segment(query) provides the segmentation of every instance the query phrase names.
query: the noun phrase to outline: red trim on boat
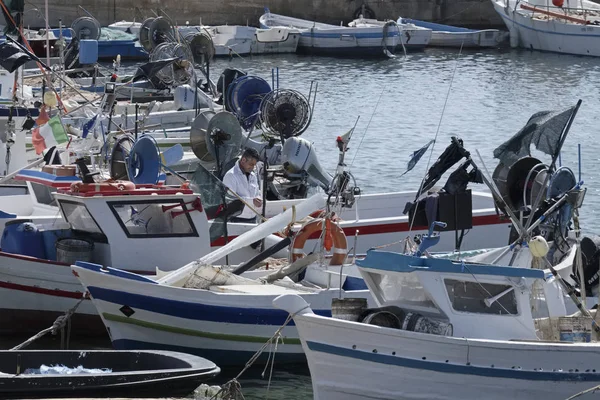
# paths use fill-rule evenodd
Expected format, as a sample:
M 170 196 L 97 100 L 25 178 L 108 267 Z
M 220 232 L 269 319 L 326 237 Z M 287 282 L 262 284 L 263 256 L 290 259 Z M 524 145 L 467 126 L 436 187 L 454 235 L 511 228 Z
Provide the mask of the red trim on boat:
M 344 228 L 344 233 L 348 236 L 354 236 L 356 230 L 359 230 L 359 236 L 373 234 L 391 233 L 400 232 L 408 232 L 410 229 L 410 225 L 407 221 L 402 223 L 382 224 L 376 224 L 361 226 Z M 473 227 L 480 226 L 504 224 L 509 224 L 510 221 L 501 216 L 494 214 L 490 215 L 486 215 L 473 217 L 472 222 Z M 428 230 L 428 226 L 413 226 L 412 231 Z M 320 236 L 320 232 L 317 232 L 308 239 L 318 239 Z
M 409 222 L 402 222 L 400 223 L 378 224 L 373 224 L 361 226 L 347 227 L 343 229 L 346 236 L 354 236 L 356 230 L 359 230 L 359 236 L 365 235 L 389 233 L 404 232 L 408 232 L 410 228 Z M 502 224 L 510 224 L 510 220 L 502 216 L 495 214 L 487 215 L 473 217 L 472 222 L 473 226 L 495 225 Z M 218 247 L 226 245 L 224 237 L 222 237 L 210 243 L 212 247 Z M 413 231 L 428 230 L 428 227 L 424 226 L 413 226 Z M 308 239 L 318 239 L 320 236 L 320 230 L 311 235 Z M 238 236 L 229 236 L 229 241 L 232 240 Z M 275 236 L 280 236 L 276 232 Z
M 12 283 L 8 282 L 4 282 L 0 281 L 0 288 L 4 288 L 14 290 L 40 294 L 53 296 L 58 297 L 81 299 L 83 296 L 83 292 L 76 291 L 74 292 L 57 289 L 47 289 L 35 286 L 29 286 Z

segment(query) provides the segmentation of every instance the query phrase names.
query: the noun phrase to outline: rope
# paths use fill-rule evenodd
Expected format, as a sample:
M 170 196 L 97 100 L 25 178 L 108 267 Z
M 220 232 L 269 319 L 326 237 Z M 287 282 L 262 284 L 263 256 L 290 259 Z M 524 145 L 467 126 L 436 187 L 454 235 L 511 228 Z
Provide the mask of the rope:
M 310 307 L 309 304 L 292 314 L 289 314 L 282 326 L 279 327 L 272 337 L 268 339 L 254 355 L 249 359 L 240 373 L 235 377 L 223 385 L 221 389 L 215 395 L 211 397 L 211 400 L 217 399 L 232 400 L 243 400 L 244 397 L 241 391 L 241 386 L 238 380 L 254 363 L 269 345 L 273 345 L 273 340 L 276 340 L 275 345 L 275 352 L 277 349 L 277 344 L 281 336 L 282 331 L 297 314 Z M 272 363 L 271 368 L 271 375 L 269 379 L 269 388 L 271 380 L 273 367 Z M 273 362 L 274 364 L 274 355 L 273 357 Z M 271 358 L 269 354 L 269 359 Z
M 416 201 L 421 194 L 422 189 L 425 181 L 431 161 L 434 149 L 436 144 L 440 129 L 444 114 L 446 109 L 452 86 L 458 64 L 458 60 L 461 55 L 463 47 L 463 43 L 460 48 L 455 63 L 454 68 L 449 86 L 440 117 L 436 131 L 433 141 L 425 172 L 425 176 L 421 182 L 419 189 L 417 193 L 417 197 Z M 410 223 L 409 232 L 412 232 L 414 222 L 418 208 L 416 205 L 412 220 Z
M 87 293 L 76 303 L 75 306 L 65 312 L 65 314 L 58 317 L 55 321 L 52 326 L 41 331 L 24 342 L 10 349 L 11 351 L 20 350 L 26 347 L 32 343 L 36 340 L 42 337 L 48 333 L 52 333 L 52 335 L 56 335 L 60 331 L 62 332 L 66 325 L 81 303 L 88 298 Z M 61 340 L 61 345 L 64 346 L 64 336 Z M 70 338 L 70 326 L 69 328 L 68 338 Z
M 600 389 L 600 385 L 598 385 L 586 390 L 580 392 L 566 399 L 567 400 L 571 400 L 577 398 L 586 394 L 593 393 Z
M 385 90 L 385 87 L 381 92 L 378 99 L 372 114 L 366 128 L 365 127 L 365 132 L 361 139 L 360 143 L 359 144 L 348 169 L 349 171 L 352 166 L 355 160 L 359 150 L 360 149 L 366 135 L 371 122 L 380 102 L 380 101 Z

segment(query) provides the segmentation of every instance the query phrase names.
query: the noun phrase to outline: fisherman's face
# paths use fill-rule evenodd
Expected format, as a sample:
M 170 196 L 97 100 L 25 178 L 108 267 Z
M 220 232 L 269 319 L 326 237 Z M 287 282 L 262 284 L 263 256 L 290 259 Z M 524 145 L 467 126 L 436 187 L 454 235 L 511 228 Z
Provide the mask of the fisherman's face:
M 243 172 L 248 173 L 252 172 L 256 166 L 257 160 L 253 158 L 250 158 L 242 157 L 239 163 L 241 168 Z

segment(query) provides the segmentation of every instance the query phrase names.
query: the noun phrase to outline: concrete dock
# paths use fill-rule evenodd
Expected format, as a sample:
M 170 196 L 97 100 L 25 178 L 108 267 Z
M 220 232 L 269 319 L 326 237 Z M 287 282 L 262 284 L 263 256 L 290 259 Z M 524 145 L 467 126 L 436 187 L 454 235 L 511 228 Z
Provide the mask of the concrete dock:
M 274 13 L 334 24 L 346 23 L 357 17 L 364 9 L 365 17 L 396 20 L 399 16 L 461 26 L 486 28 L 490 27 L 504 28 L 502 21 L 493 8 L 490 0 L 254 0 L 192 0 L 188 1 L 172 0 L 77 0 L 77 4 L 82 6 L 105 26 L 116 21 L 146 18 L 155 16 L 151 11 L 161 8 L 179 25 L 190 24 L 197 25 L 201 20 L 203 24 L 214 25 L 228 24 L 257 26 L 259 17 L 263 14 L 265 5 Z M 71 0 L 49 0 L 49 21 L 51 26 L 58 26 L 60 18 L 64 25 L 70 25 L 75 18 L 85 15 Z M 25 25 L 32 27 L 44 27 L 44 0 L 29 0 L 26 4 Z

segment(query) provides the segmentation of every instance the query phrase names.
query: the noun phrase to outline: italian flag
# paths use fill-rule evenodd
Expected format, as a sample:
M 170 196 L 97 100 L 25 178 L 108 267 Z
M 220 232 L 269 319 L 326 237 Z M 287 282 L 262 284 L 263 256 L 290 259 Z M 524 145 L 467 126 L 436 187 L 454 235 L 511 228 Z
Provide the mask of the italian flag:
M 47 123 L 35 129 L 32 133 L 32 141 L 37 153 L 40 154 L 43 149 L 50 148 L 57 145 L 68 142 L 68 138 L 59 116 L 56 116 L 49 119 Z

